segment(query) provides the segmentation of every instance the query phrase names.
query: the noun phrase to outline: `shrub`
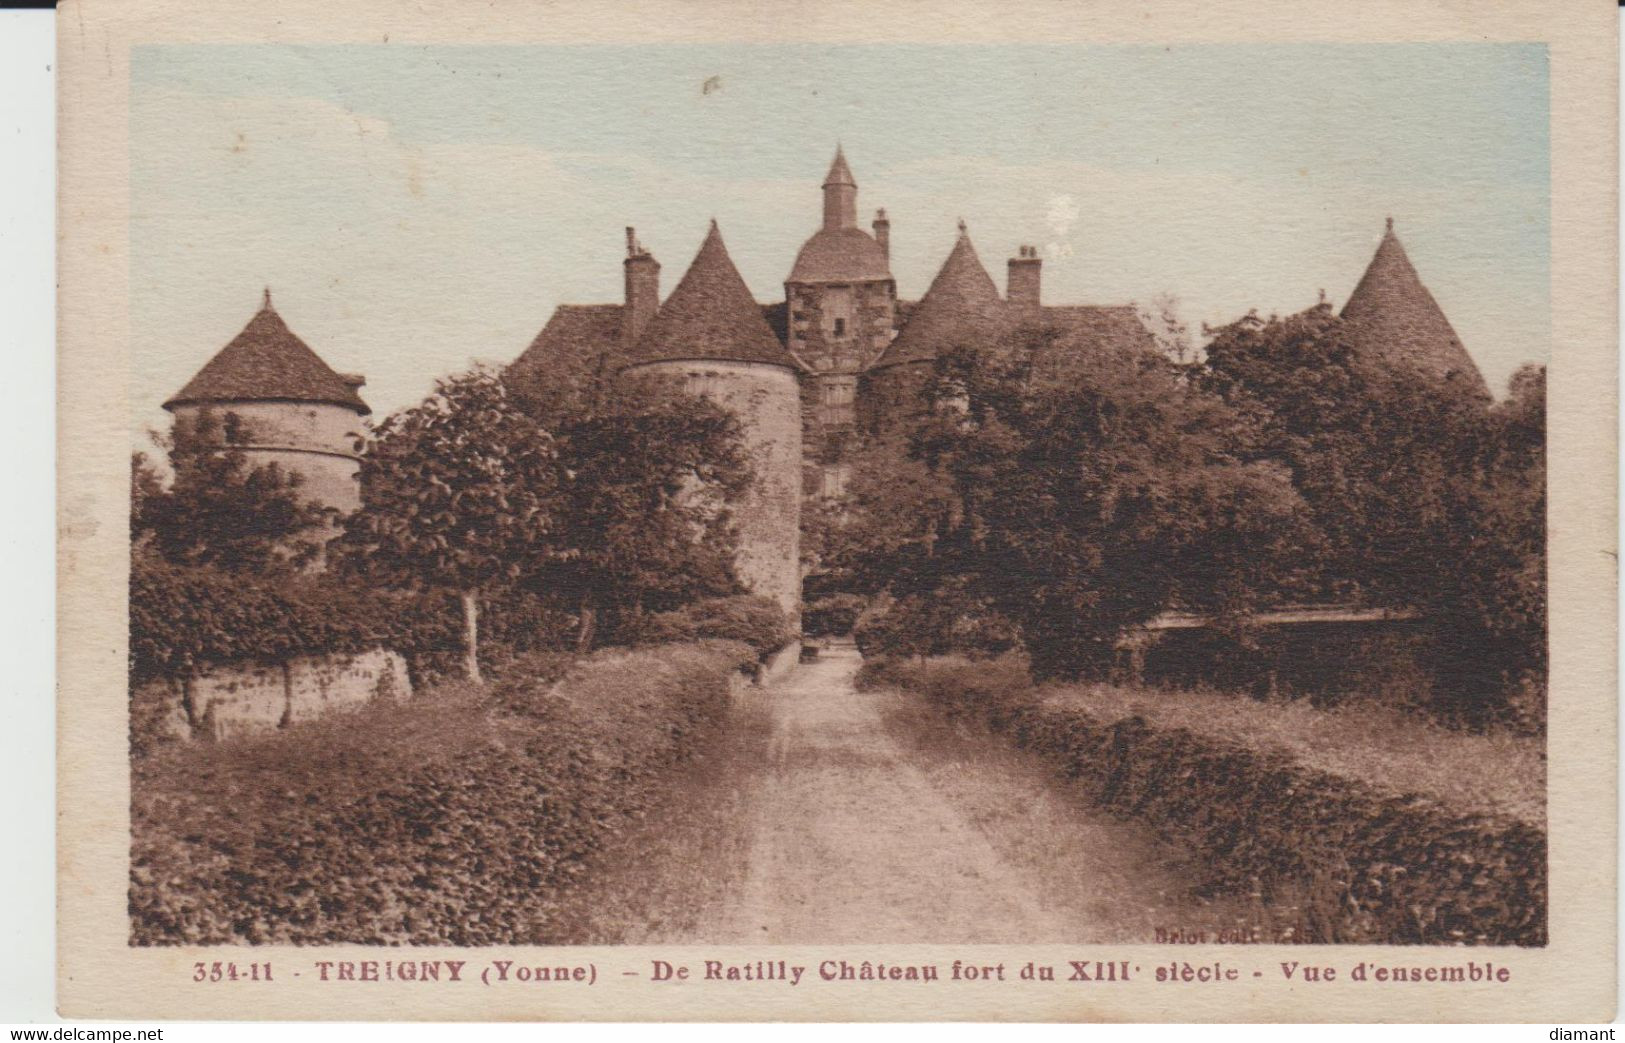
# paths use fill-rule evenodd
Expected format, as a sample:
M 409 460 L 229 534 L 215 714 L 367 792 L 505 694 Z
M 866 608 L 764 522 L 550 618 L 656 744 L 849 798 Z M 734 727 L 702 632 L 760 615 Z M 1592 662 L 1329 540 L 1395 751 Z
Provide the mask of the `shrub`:
M 1420 623 L 1401 622 L 1378 625 L 1365 624 L 1268 627 L 1234 632 L 1208 627 L 1163 631 L 1144 653 L 1144 679 L 1152 684 L 1183 688 L 1206 688 L 1307 700 L 1316 706 L 1329 707 L 1352 701 L 1374 701 L 1409 710 L 1427 706 L 1436 680 L 1428 668 L 1428 638 Z
M 910 596 L 899 599 L 888 595 L 874 600 L 855 623 L 853 636 L 859 650 L 865 657 L 888 656 L 892 657 L 942 655 L 951 650 L 947 633 L 952 621 L 948 614 L 933 608 L 937 603 L 928 596 Z
M 765 658 L 792 640 L 795 635 L 788 620 L 773 600 L 757 595 L 738 595 L 697 601 L 678 609 L 648 616 L 632 629 L 636 643 L 659 644 L 713 639 L 741 642 L 754 650 L 758 658 Z
M 533 651 L 504 657 L 492 670 L 492 680 L 485 694 L 487 700 L 495 709 L 506 713 L 523 714 L 531 712 L 539 700 L 551 694 L 553 688 L 577 667 L 590 669 L 595 660 L 562 651 Z
M 881 657 L 865 660 L 854 681 L 861 691 L 889 686 L 901 687 L 921 694 L 940 707 L 960 710 L 988 707 L 1031 689 L 1028 662 L 1020 655 L 1008 655 L 989 661 L 975 661 L 960 657 L 944 657 L 926 660 Z
M 376 604 L 358 591 L 300 576 L 229 575 L 211 569 L 173 566 L 140 554 L 133 560 L 130 587 L 130 665 L 132 680 L 182 676 L 203 665 L 243 662 L 272 663 L 292 656 L 359 651 L 386 644 L 402 630 L 403 617 L 423 630 L 418 639 L 432 645 L 430 618 L 412 618 L 421 606 L 409 598 L 382 599 Z
M 807 603 L 803 610 L 803 634 L 809 637 L 839 636 L 851 633 L 855 625 L 867 606 L 868 600 L 860 595 L 848 593 L 836 593 L 815 599 Z
M 959 659 L 925 662 L 886 662 L 865 668 L 861 683 L 910 687 L 954 716 L 978 720 L 1025 748 L 1047 757 L 1099 805 L 1120 816 L 1137 818 L 1194 849 L 1208 873 L 1206 891 L 1261 894 L 1283 907 L 1298 904 L 1300 941 L 1405 944 L 1462 943 L 1536 945 L 1546 944 L 1546 834 L 1539 826 L 1510 815 L 1460 811 L 1422 795 L 1387 793 L 1359 780 L 1305 767 L 1288 755 L 1175 727 L 1156 727 L 1137 714 L 1113 720 L 1078 707 L 1046 701 L 1024 683 L 1012 664 L 995 672 Z
M 947 590 L 931 594 L 911 595 L 899 599 L 885 596 L 873 601 L 854 625 L 853 637 L 864 656 L 939 656 L 957 653 L 977 657 L 1002 655 L 1016 647 L 1019 639 L 1008 621 L 992 610 Z
M 129 906 L 133 944 L 433 944 L 472 945 L 546 943 L 563 895 L 609 839 L 646 811 L 672 768 L 705 748 L 725 718 L 739 662 L 754 657 L 739 645 L 711 644 L 606 651 L 574 666 L 561 683 L 515 676 L 492 685 L 495 696 L 465 684 L 403 706 L 374 705 L 340 720 L 316 721 L 273 735 L 167 750 L 135 766 Z
M 133 558 L 130 586 L 130 667 L 132 684 L 161 677 L 179 678 L 208 665 L 278 662 L 294 656 L 336 654 L 386 646 L 406 656 L 416 686 L 459 673 L 464 652 L 461 610 L 455 596 L 447 592 L 386 589 L 328 575 L 280 574 L 226 574 L 212 568 L 175 566 L 146 553 Z M 495 592 L 484 599 L 482 652 L 498 673 L 512 657 L 565 646 L 574 619 L 536 596 L 516 590 Z

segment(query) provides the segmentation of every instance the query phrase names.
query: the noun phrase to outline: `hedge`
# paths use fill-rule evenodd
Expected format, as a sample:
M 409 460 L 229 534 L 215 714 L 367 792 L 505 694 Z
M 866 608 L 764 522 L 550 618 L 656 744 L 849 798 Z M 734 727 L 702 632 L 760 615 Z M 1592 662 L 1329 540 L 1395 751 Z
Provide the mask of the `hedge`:
M 276 664 L 290 657 L 359 652 L 384 646 L 408 657 L 415 684 L 461 673 L 464 641 L 461 608 L 455 596 L 446 592 L 419 592 L 366 586 L 352 578 L 302 574 L 278 575 L 230 574 L 207 568 L 175 566 L 140 554 L 133 560 L 130 582 L 130 673 L 132 684 L 163 677 L 178 678 L 203 666 L 247 663 Z M 516 589 L 482 597 L 481 657 L 499 671 L 508 657 L 533 651 L 562 648 L 574 620 L 536 596 Z
M 670 770 L 710 742 L 728 711 L 733 678 L 755 655 L 738 644 L 712 643 L 597 654 L 572 666 L 561 681 L 508 679 L 484 691 L 466 687 L 390 708 L 380 705 L 268 736 L 170 750 L 135 764 L 129 904 L 132 944 L 292 943 L 431 944 L 473 945 L 547 943 L 552 914 L 603 845 L 648 808 Z
M 323 577 L 236 575 L 205 568 L 179 567 L 139 555 L 133 562 L 130 580 L 130 667 L 132 682 L 179 676 L 207 664 L 273 663 L 295 656 L 355 652 L 383 646 L 406 652 L 459 649 L 462 638 L 456 604 L 445 597 L 366 589 Z
M 889 662 L 865 669 L 863 684 L 894 684 L 918 691 L 953 716 L 974 718 L 1023 748 L 1046 756 L 1097 805 L 1121 817 L 1137 819 L 1193 849 L 1208 875 L 1202 886 L 1209 893 L 1252 894 L 1301 909 L 1297 941 L 1399 944 L 1465 943 L 1540 946 L 1547 942 L 1547 838 L 1543 829 L 1513 816 L 1461 813 L 1421 796 L 1383 793 L 1366 783 L 1306 768 L 1283 754 L 1226 743 L 1179 728 L 1152 729 L 1141 716 L 1106 721 L 1078 709 L 1045 704 L 1019 673 L 1005 665 L 990 672 L 953 664 Z
M 737 641 L 750 646 L 760 659 L 765 659 L 791 641 L 795 635 L 788 619 L 774 600 L 758 595 L 737 595 L 703 599 L 677 609 L 648 616 L 632 629 L 631 638 L 638 643 L 655 644 L 709 640 Z
M 868 605 L 868 599 L 860 595 L 849 593 L 834 593 L 810 600 L 803 607 L 803 633 L 809 637 L 843 636 L 851 634 L 857 622 Z

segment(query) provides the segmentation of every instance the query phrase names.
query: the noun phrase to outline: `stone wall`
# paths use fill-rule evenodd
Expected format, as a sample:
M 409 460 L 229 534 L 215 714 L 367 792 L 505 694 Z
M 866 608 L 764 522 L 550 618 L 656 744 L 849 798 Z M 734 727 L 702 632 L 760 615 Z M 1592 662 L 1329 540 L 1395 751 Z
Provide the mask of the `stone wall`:
M 782 647 L 763 662 L 758 677 L 758 683 L 764 685 L 776 683 L 789 675 L 800 662 L 802 643 L 799 638 Z
M 132 727 L 140 737 L 217 740 L 276 729 L 288 724 L 363 705 L 375 698 L 406 699 L 412 695 L 405 659 L 396 652 L 380 649 L 359 653 L 295 658 L 279 665 L 240 665 L 208 668 L 186 682 L 169 678 L 138 685 L 131 695 Z
M 360 506 L 359 455 L 365 426 L 356 410 L 333 404 L 296 402 L 245 402 L 212 405 L 209 409 L 219 418 L 234 414 L 242 426 L 243 443 L 239 446 L 253 467 L 272 463 L 303 476 L 302 494 L 306 499 L 349 513 Z M 188 404 L 174 409 L 178 420 L 194 420 L 203 407 Z
M 841 495 L 855 426 L 859 374 L 884 352 L 896 329 L 893 284 L 885 281 L 846 285 L 787 284 L 789 348 L 811 371 L 803 377 L 802 399 L 805 496 Z M 842 319 L 842 331 L 837 335 L 835 317 Z
M 791 351 L 815 373 L 857 373 L 873 363 L 890 343 L 896 327 L 893 283 L 879 281 L 846 285 L 806 284 L 787 284 L 788 316 L 788 345 Z M 835 317 L 843 319 L 844 331 L 835 333 Z
M 734 361 L 662 361 L 638 367 L 638 372 L 667 374 L 679 378 L 691 392 L 706 397 L 734 413 L 741 423 L 754 475 L 753 484 L 734 513 L 740 535 L 736 567 L 740 579 L 751 592 L 772 598 L 799 627 L 801 582 L 799 553 L 802 482 L 802 432 L 800 390 L 795 371 L 786 366 Z

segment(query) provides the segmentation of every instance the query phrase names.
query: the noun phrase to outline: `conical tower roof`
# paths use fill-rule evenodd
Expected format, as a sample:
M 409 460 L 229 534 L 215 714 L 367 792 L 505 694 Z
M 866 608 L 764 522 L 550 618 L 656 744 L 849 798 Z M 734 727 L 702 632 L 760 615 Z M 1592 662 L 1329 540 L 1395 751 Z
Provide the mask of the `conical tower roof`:
M 959 238 L 925 295 L 914 309 L 907 324 L 878 360 L 876 366 L 933 360 L 940 348 L 973 335 L 997 332 L 1006 321 L 1006 309 L 995 284 L 978 257 L 962 222 Z
M 856 183 L 845 158 L 842 147 L 838 144 L 834 159 L 823 183 L 825 187 L 833 185 L 843 185 L 856 187 Z
M 293 333 L 272 306 L 268 289 L 262 307 L 242 331 L 208 362 L 164 407 L 168 410 L 180 405 L 261 401 L 281 401 L 325 403 L 348 407 L 364 415 L 371 411 L 357 393 L 358 380 L 346 380 L 327 365 L 309 346 Z
M 660 308 L 630 354 L 629 365 L 671 360 L 702 359 L 753 362 L 794 367 L 794 362 L 774 334 L 727 251 L 714 219 L 700 250 L 679 283 Z
M 1478 396 L 1490 397 L 1487 384 L 1438 304 L 1421 280 L 1394 232 L 1391 220 L 1369 266 L 1340 313 L 1348 323 L 1351 344 L 1372 358 L 1404 363 L 1456 383 Z

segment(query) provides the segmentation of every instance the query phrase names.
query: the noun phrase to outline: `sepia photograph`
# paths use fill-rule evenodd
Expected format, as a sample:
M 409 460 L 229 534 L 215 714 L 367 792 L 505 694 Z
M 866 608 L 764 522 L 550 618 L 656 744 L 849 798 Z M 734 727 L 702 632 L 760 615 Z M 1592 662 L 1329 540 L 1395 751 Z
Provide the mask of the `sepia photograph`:
M 1554 874 L 1555 783 L 1563 713 L 1587 712 L 1612 796 L 1612 681 L 1555 670 L 1547 393 L 1564 296 L 1555 45 L 1511 31 L 1419 39 L 1144 40 L 735 38 L 723 32 L 526 42 L 417 37 L 379 21 L 376 36 L 197 32 L 130 42 L 121 61 L 127 296 L 99 410 L 128 470 L 127 530 L 96 559 L 124 623 L 93 654 L 126 679 L 118 698 L 122 839 L 99 859 L 98 937 L 175 987 L 373 982 L 427 988 L 615 989 L 722 998 L 872 987 L 856 1019 L 886 1018 L 884 989 L 972 989 L 984 1017 L 1092 1018 L 1080 1008 L 1000 1006 L 999 988 L 1220 988 L 1239 1001 L 1275 986 L 1307 1018 L 1317 986 L 1469 996 L 1537 986 L 1578 893 Z
M 968 49 L 958 84 L 919 95 L 934 49 L 148 48 L 132 65 L 132 336 L 154 447 L 136 450 L 131 483 L 132 943 L 973 942 L 1202 940 L 1540 945 L 1545 941 L 1545 377 L 1548 269 L 1544 51 L 1539 45 L 1434 47 Z

